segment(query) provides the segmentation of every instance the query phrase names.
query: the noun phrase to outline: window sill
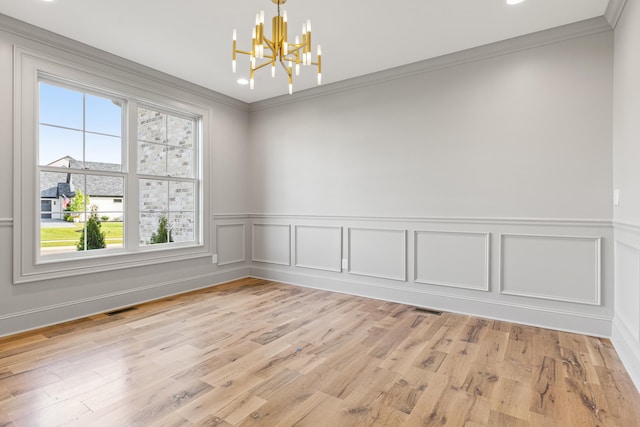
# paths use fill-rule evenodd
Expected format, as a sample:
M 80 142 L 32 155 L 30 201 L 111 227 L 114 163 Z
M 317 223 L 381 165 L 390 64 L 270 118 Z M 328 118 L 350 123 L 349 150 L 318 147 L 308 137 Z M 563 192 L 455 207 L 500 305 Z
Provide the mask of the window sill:
M 169 262 L 183 261 L 211 257 L 212 253 L 201 245 L 186 248 L 166 249 L 135 253 L 127 252 L 120 252 L 109 254 L 102 254 L 98 256 L 81 259 L 65 260 L 55 259 L 45 260 L 16 272 L 14 276 L 14 284 L 31 283 L 46 280 L 57 279 L 123 269 L 149 266 L 159 264 L 165 264 Z

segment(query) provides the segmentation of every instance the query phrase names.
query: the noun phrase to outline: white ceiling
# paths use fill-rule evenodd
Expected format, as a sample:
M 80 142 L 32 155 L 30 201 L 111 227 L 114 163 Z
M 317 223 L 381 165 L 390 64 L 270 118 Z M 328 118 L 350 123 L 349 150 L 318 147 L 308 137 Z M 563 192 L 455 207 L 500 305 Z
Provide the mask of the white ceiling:
M 268 68 L 256 73 L 256 88 L 252 90 L 235 82 L 241 76 L 248 77 L 248 57 L 239 56 L 237 75 L 231 72 L 231 37 L 233 28 L 238 28 L 238 48 L 249 50 L 251 29 L 258 11 L 265 10 L 267 30 L 270 34 L 270 19 L 276 12 L 276 5 L 269 0 L 54 0 L 0 0 L 0 13 L 7 15 L 246 102 L 252 102 L 287 94 L 287 81 L 281 68 L 273 81 Z M 290 34 L 299 32 L 304 19 L 312 19 L 313 41 L 322 45 L 323 61 L 323 83 L 330 83 L 570 23 L 604 15 L 609 0 L 528 0 L 512 7 L 500 0 L 290 0 L 282 7 L 288 11 Z M 300 77 L 294 79 L 294 90 L 298 91 L 315 86 L 315 70 L 303 69 Z

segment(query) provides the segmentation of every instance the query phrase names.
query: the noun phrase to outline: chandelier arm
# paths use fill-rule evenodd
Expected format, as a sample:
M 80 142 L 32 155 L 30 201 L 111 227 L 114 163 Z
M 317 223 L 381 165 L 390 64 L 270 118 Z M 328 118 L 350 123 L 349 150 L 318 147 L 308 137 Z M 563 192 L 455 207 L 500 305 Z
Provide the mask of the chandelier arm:
M 286 72 L 289 77 L 292 77 L 292 73 L 289 67 L 285 64 L 283 60 L 281 60 L 279 61 L 282 66 Z
M 292 46 L 294 47 L 292 51 L 291 48 L 289 54 L 296 53 L 294 52 L 298 51 L 306 46 L 304 45 L 289 44 L 290 49 Z
M 270 40 L 266 37 L 264 37 L 263 40 L 267 45 L 270 49 L 275 50 L 272 48 L 276 45 L 275 44 L 272 40 Z
M 236 54 L 237 53 L 243 54 L 251 56 L 253 54 L 250 51 L 236 50 Z
M 252 69 L 255 71 L 265 67 L 272 64 L 273 61 L 269 61 L 267 62 L 266 62 L 257 66 L 254 68 Z

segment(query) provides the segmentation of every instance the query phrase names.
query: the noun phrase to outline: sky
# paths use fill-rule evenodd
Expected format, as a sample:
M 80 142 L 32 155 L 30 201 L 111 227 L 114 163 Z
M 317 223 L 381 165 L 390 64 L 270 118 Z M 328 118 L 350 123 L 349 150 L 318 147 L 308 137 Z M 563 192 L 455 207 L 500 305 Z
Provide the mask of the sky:
M 120 164 L 122 155 L 122 108 L 110 99 L 80 92 L 57 86 L 48 83 L 40 82 L 40 90 L 39 165 L 46 165 L 68 155 L 77 160 L 83 160 L 87 161 Z

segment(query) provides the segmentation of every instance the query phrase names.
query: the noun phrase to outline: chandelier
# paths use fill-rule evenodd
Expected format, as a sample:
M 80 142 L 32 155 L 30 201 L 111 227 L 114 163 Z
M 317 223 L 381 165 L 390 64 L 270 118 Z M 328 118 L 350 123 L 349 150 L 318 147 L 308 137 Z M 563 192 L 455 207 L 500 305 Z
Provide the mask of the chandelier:
M 237 49 L 237 36 L 236 29 L 233 30 L 233 44 L 232 71 L 236 73 L 236 57 L 238 53 L 250 56 L 250 77 L 249 81 L 250 89 L 254 89 L 254 72 L 270 65 L 272 78 L 276 76 L 276 62 L 280 63 L 288 76 L 289 84 L 289 94 L 293 94 L 293 84 L 294 66 L 296 76 L 300 75 L 300 66 L 317 66 L 317 84 L 321 85 L 321 46 L 317 45 L 317 61 L 313 62 L 311 49 L 312 45 L 311 22 L 309 18 L 302 26 L 301 36 L 296 36 L 293 43 L 288 42 L 288 31 L 287 12 L 280 13 L 280 5 L 286 3 L 286 0 L 272 0 L 277 6 L 278 15 L 272 18 L 272 40 L 265 36 L 264 11 L 260 11 L 256 16 L 255 26 L 252 31 L 252 42 L 250 51 L 246 51 Z

